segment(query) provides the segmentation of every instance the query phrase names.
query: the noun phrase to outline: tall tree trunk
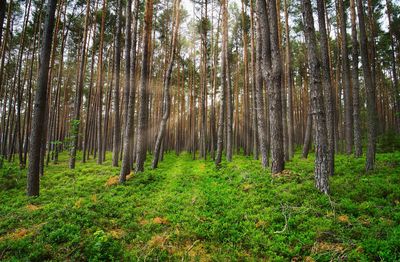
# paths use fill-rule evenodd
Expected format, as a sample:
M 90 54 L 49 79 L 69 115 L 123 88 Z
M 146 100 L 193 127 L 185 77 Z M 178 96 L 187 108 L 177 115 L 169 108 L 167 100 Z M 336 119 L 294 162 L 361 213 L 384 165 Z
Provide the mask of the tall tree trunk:
M 268 142 L 266 121 L 264 107 L 265 107 L 264 103 L 263 88 L 264 87 L 263 82 L 261 65 L 262 61 L 262 51 L 263 53 L 262 47 L 260 26 L 258 21 L 256 24 L 257 35 L 256 44 L 256 77 L 255 81 L 256 87 L 256 101 L 258 132 L 258 138 L 262 164 L 263 168 L 266 168 L 268 165 L 268 145 L 267 147 Z
M 394 96 L 395 110 L 395 127 L 397 131 L 398 134 L 400 134 L 400 90 L 399 81 L 397 73 L 396 59 L 395 52 L 396 48 L 395 41 L 393 24 L 392 17 L 392 4 L 390 0 L 386 0 L 387 12 L 389 27 L 389 31 L 391 47 L 391 58 L 392 68 L 391 66 L 392 72 L 392 80 Z
M 260 23 L 263 55 L 263 59 L 262 66 L 263 76 L 267 83 L 268 89 L 269 103 L 271 154 L 271 170 L 273 174 L 281 172 L 284 168 L 283 130 L 282 119 L 281 74 L 282 76 L 281 60 L 278 35 L 277 14 L 276 1 L 272 0 L 268 1 L 268 9 L 269 13 L 267 15 L 267 8 L 265 0 L 257 0 L 257 9 Z
M 289 18 L 288 5 L 287 0 L 285 0 L 285 4 L 284 8 L 285 14 L 285 23 L 286 45 L 286 51 L 285 49 L 286 57 L 286 83 L 288 92 L 287 95 L 287 115 L 288 137 L 288 159 L 291 159 L 294 155 L 294 138 L 293 115 L 293 94 L 292 90 L 293 88 L 292 71 L 291 52 L 290 39 L 289 22 Z
M 358 76 L 359 52 L 358 53 L 359 48 L 357 36 L 355 3 L 355 0 L 350 0 L 351 17 L 352 33 L 352 69 L 351 73 L 352 77 L 352 83 L 353 105 L 353 114 L 354 136 L 354 153 L 355 157 L 360 157 L 362 154 L 362 142 L 361 132 L 360 109 L 360 96 L 359 92 L 360 88 L 359 80 Z
M 366 158 L 366 163 L 365 167 L 367 172 L 374 169 L 376 149 L 376 136 L 377 114 L 375 98 L 375 85 L 374 87 L 371 71 L 371 67 L 368 55 L 368 50 L 367 37 L 364 18 L 364 8 L 362 0 L 357 0 L 357 6 L 359 26 L 360 36 L 360 45 L 362 66 L 363 70 L 366 93 L 367 111 L 368 142 Z
M 344 4 L 344 0 L 338 0 L 338 10 L 340 21 L 341 44 L 342 78 L 342 82 L 344 93 L 344 104 L 345 126 L 345 133 L 346 151 L 347 155 L 352 153 L 353 143 L 353 121 L 352 96 L 351 92 L 350 71 L 349 63 L 348 58 L 347 39 L 346 26 L 346 17 Z
M 307 54 L 308 58 L 308 63 L 310 71 L 310 82 L 311 104 L 313 119 L 315 126 L 315 167 L 314 171 L 315 177 L 315 184 L 318 190 L 325 194 L 328 194 L 329 188 L 329 169 L 327 131 L 324 108 L 323 97 L 323 90 L 321 80 L 320 64 L 317 55 L 317 48 L 311 2 L 310 0 L 303 0 L 304 33 L 308 50 Z
M 174 11 L 175 15 L 173 24 L 172 28 L 173 32 L 169 53 L 168 64 L 167 70 L 164 77 L 163 100 L 163 115 L 161 121 L 159 130 L 155 144 L 154 152 L 154 156 L 152 164 L 153 169 L 157 168 L 158 163 L 160 158 L 160 152 L 162 144 L 163 144 L 166 130 L 167 122 L 169 118 L 170 112 L 170 91 L 169 91 L 172 73 L 175 57 L 178 33 L 179 29 L 180 2 L 180 0 L 175 0 L 174 7 Z M 204 155 L 206 149 L 204 144 Z
M 222 18 L 222 37 L 221 60 L 221 84 L 219 117 L 218 121 L 217 142 L 217 149 L 215 163 L 218 167 L 220 165 L 222 158 L 224 131 L 225 122 L 225 118 L 227 114 L 226 110 L 227 80 L 226 70 L 227 56 L 226 58 L 227 52 L 227 43 L 228 39 L 227 25 L 228 27 L 227 20 L 228 12 L 226 0 L 221 0 Z M 231 144 L 226 146 L 231 148 Z
M 102 124 L 103 106 L 103 86 L 104 82 L 103 71 L 103 53 L 104 37 L 105 25 L 105 21 L 107 6 L 107 0 L 103 0 L 102 15 L 100 34 L 99 54 L 98 71 L 97 87 L 98 91 L 98 102 L 99 102 L 98 106 L 97 125 L 98 125 L 97 130 L 97 148 L 99 152 L 97 161 L 98 165 L 103 163 L 103 144 L 102 146 L 103 140 Z
M 329 174 L 333 176 L 334 170 L 335 144 L 335 108 L 333 98 L 333 91 L 331 81 L 331 73 L 328 40 L 328 36 L 326 28 L 326 24 L 325 15 L 326 15 L 325 4 L 323 0 L 317 0 L 318 19 L 320 38 L 321 61 L 322 77 L 322 83 L 324 95 L 324 101 L 326 118 L 327 128 L 328 152 L 329 170 Z
M 31 134 L 29 156 L 29 165 L 27 179 L 27 196 L 39 196 L 39 182 L 40 160 L 41 142 L 45 126 L 41 125 L 44 121 L 47 101 L 48 78 L 50 57 L 50 53 L 52 49 L 52 42 L 55 19 L 55 13 L 57 2 L 57 0 L 48 0 L 47 5 L 47 12 L 43 34 L 42 40 L 40 66 L 38 80 L 38 85 L 35 97 Z
M 83 88 L 85 76 L 86 55 L 86 51 L 88 28 L 89 23 L 90 7 L 90 2 L 91 1 L 87 0 L 86 6 L 85 28 L 82 43 L 82 47 L 80 65 L 79 73 L 78 82 L 76 86 L 75 107 L 74 116 L 72 120 L 72 124 L 71 131 L 73 138 L 73 144 L 71 149 L 70 156 L 69 166 L 71 169 L 75 169 L 76 155 L 78 144 L 79 136 L 80 118 L 82 98 Z
M 144 163 L 146 159 L 147 128 L 148 126 L 147 120 L 148 112 L 148 99 L 149 71 L 149 58 L 151 51 L 151 36 L 152 28 L 153 6 L 153 0 L 146 0 L 145 17 L 142 58 L 141 79 L 139 93 L 139 100 L 140 102 L 139 107 L 138 118 L 137 141 L 136 171 L 136 172 L 140 172 L 144 171 Z

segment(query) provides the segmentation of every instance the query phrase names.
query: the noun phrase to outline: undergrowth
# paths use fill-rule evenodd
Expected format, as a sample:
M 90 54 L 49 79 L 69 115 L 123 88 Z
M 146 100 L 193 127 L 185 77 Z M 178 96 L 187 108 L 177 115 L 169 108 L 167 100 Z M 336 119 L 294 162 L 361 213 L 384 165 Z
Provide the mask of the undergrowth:
M 376 172 L 364 173 L 364 158 L 356 159 L 350 156 L 337 155 L 335 176 L 330 179 L 330 197 L 323 195 L 314 189 L 313 172 L 313 157 L 302 159 L 297 156 L 287 164 L 285 171 L 275 177 L 262 170 L 259 162 L 247 157 L 237 155 L 231 163 L 223 162 L 220 168 L 216 168 L 212 161 L 192 160 L 190 154 L 167 154 L 157 170 L 151 170 L 148 161 L 145 173 L 133 174 L 123 186 L 116 183 L 119 168 L 111 167 L 111 155 L 107 154 L 107 161 L 101 166 L 90 160 L 85 164 L 78 162 L 75 170 L 68 169 L 68 154 L 61 154 L 59 164 L 49 164 L 41 181 L 41 192 L 38 198 L 29 198 L 25 196 L 26 170 L 20 171 L 15 164 L 5 162 L 0 171 L 0 260 L 41 261 L 45 260 L 102 261 L 122 260 L 127 261 L 149 260 L 220 261 L 240 260 L 313 261 L 347 260 L 354 261 L 380 260 L 387 261 L 400 260 L 400 152 L 378 154 Z

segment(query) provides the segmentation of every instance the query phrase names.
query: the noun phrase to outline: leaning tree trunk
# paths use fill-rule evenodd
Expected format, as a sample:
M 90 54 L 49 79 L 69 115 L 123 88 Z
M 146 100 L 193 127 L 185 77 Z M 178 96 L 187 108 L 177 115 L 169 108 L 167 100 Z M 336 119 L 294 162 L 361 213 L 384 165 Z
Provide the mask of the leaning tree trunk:
M 167 122 L 169 118 L 170 112 L 170 94 L 169 90 L 174 62 L 176 50 L 176 45 L 179 27 L 179 19 L 180 11 L 179 13 L 180 5 L 180 0 L 175 0 L 175 20 L 173 23 L 173 34 L 171 42 L 171 46 L 169 52 L 170 56 L 168 60 L 168 67 L 165 76 L 164 80 L 163 99 L 163 106 L 164 110 L 160 125 L 159 131 L 157 137 L 154 150 L 154 156 L 152 164 L 152 169 L 157 168 L 158 162 L 159 162 L 160 154 L 161 147 L 163 143 L 166 130 Z M 204 156 L 207 149 L 204 146 Z
M 314 124 L 315 122 L 315 167 L 314 171 L 315 177 L 315 184 L 318 190 L 328 195 L 329 187 L 329 168 L 327 136 L 327 131 L 324 107 L 320 68 L 320 64 L 317 55 L 317 48 L 311 2 L 310 0 L 303 0 L 304 33 L 308 50 L 307 54 L 310 73 L 310 83 L 311 105 Z
M 357 0 L 357 6 L 359 26 L 360 36 L 360 45 L 362 66 L 363 70 L 366 93 L 367 109 L 367 116 L 368 142 L 365 167 L 367 172 L 374 169 L 376 149 L 376 132 L 377 114 L 375 98 L 375 85 L 374 87 L 371 71 L 370 60 L 369 62 L 368 51 L 367 38 L 364 17 L 364 8 L 362 0 Z
M 142 62 L 141 75 L 141 79 L 139 93 L 139 97 L 140 105 L 139 103 L 138 122 L 137 135 L 136 172 L 140 172 L 144 171 L 144 163 L 146 159 L 147 130 L 148 122 L 147 124 L 148 108 L 148 96 L 147 92 L 149 83 L 149 58 L 151 50 L 151 36 L 152 28 L 153 6 L 153 0 L 146 0 L 144 33 L 143 40 Z
M 39 182 L 40 160 L 41 144 L 43 133 L 45 128 L 42 124 L 45 118 L 46 105 L 47 101 L 48 78 L 50 57 L 55 19 L 55 13 L 57 2 L 57 0 L 48 0 L 47 13 L 44 27 L 41 50 L 41 60 L 38 79 L 38 87 L 36 92 L 33 113 L 31 134 L 29 156 L 29 163 L 27 179 L 27 196 L 39 196 Z

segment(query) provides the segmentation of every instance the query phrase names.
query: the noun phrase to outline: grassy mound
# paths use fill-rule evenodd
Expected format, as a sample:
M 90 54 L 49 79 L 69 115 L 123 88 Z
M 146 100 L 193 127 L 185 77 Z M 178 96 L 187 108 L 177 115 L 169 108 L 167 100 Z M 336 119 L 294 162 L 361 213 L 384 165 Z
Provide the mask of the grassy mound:
M 6 163 L 0 171 L 0 260 L 27 260 L 32 261 L 55 260 L 63 261 L 158 260 L 210 261 L 245 260 L 290 260 L 325 261 L 342 259 L 355 260 L 400 260 L 400 152 L 377 154 L 377 171 L 364 174 L 364 160 L 346 156 L 336 156 L 336 175 L 331 178 L 331 197 L 322 195 L 313 188 L 313 159 L 295 159 L 287 164 L 287 170 L 275 176 L 261 169 L 259 162 L 242 156 L 235 156 L 232 163 L 223 162 L 221 168 L 216 168 L 212 161 L 192 160 L 189 155 L 167 154 L 157 170 L 150 170 L 148 162 L 144 173 L 132 175 L 125 185 L 118 185 L 116 178 L 120 170 L 111 166 L 111 155 L 107 155 L 107 160 L 101 167 L 92 160 L 85 164 L 78 162 L 75 170 L 68 170 L 67 154 L 62 155 L 59 164 L 50 164 L 41 180 L 41 195 L 37 198 L 25 197 L 26 171 L 19 171 L 15 165 Z

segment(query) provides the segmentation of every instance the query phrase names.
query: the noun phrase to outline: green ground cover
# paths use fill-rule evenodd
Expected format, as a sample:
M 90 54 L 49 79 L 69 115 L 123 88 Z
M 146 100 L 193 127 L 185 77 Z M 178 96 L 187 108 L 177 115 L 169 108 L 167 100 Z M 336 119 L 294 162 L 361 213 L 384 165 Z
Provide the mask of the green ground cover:
M 59 164 L 49 164 L 41 181 L 41 195 L 36 198 L 25 197 L 26 171 L 20 171 L 14 164 L 6 163 L 0 171 L 0 260 L 21 261 L 65 260 L 80 261 L 108 261 L 112 260 L 139 261 L 230 261 L 234 260 L 313 261 L 325 261 L 342 259 L 355 260 L 377 260 L 392 261 L 400 259 L 400 152 L 377 154 L 377 170 L 366 175 L 364 171 L 364 158 L 357 159 L 339 154 L 336 159 L 336 175 L 331 178 L 331 196 L 320 195 L 313 187 L 313 156 L 305 160 L 296 155 L 295 159 L 287 164 L 287 170 L 278 176 L 273 176 L 267 171 L 261 170 L 259 162 L 247 157 L 235 156 L 232 163 L 223 162 L 221 168 L 216 168 L 212 161 L 192 160 L 189 154 L 167 154 L 157 170 L 150 170 L 148 161 L 145 173 L 132 175 L 125 185 L 117 185 L 115 177 L 120 169 L 111 167 L 111 154 L 107 155 L 107 160 L 101 167 L 92 160 L 85 164 L 78 162 L 75 170 L 68 170 L 67 154 L 61 155 Z

